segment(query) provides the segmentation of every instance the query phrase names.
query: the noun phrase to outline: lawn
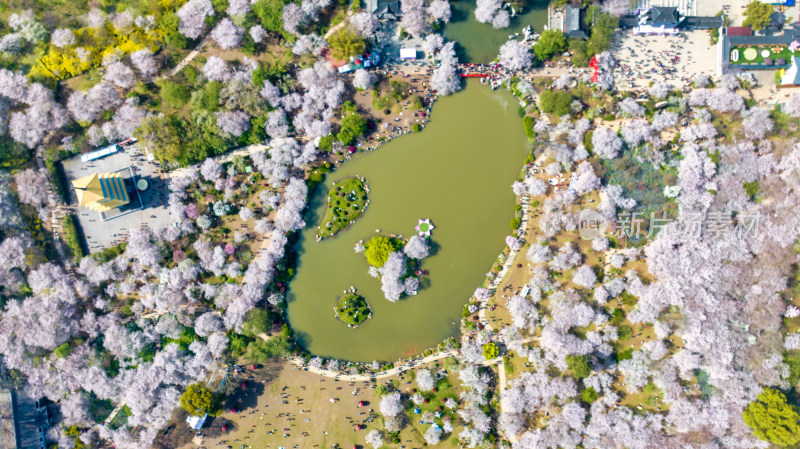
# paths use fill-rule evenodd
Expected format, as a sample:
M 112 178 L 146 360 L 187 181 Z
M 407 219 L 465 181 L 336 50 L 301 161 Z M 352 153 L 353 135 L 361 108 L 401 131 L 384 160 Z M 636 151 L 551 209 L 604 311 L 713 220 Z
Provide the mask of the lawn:
M 371 310 L 365 299 L 361 296 L 351 292 L 348 292 L 338 299 L 336 310 L 336 317 L 347 324 L 351 327 L 356 327 L 371 316 Z
M 792 52 L 787 46 L 741 46 L 731 48 L 731 63 L 742 65 L 763 65 L 765 59 L 761 54 L 763 50 L 769 50 L 771 54 L 767 57 L 772 59 L 774 65 L 776 61 L 780 57 L 790 64 L 792 56 L 800 56 L 800 51 Z M 749 56 L 755 50 L 755 56 L 751 59 Z M 772 51 L 779 49 L 781 51 Z M 738 53 L 738 58 L 735 57 Z
M 352 223 L 360 217 L 365 210 L 368 203 L 368 186 L 363 178 L 352 177 L 344 179 L 334 183 L 328 195 L 328 200 L 327 207 L 320 226 L 318 228 L 318 237 L 322 239 L 333 236 L 340 231 L 346 228 Z
M 366 434 L 373 429 L 384 429 L 379 412 L 380 397 L 374 387 L 390 382 L 407 397 L 411 394 L 410 389 L 416 386 L 409 373 L 376 382 L 341 382 L 292 367 L 287 363 L 276 360 L 235 375 L 227 380 L 236 386 L 236 393 L 226 401 L 224 412 L 204 427 L 202 445 L 206 447 L 224 447 L 228 445 L 238 449 L 242 445 L 253 448 L 276 447 L 329 448 L 335 444 L 342 448 L 360 447 L 371 448 L 365 441 Z M 160 437 L 156 447 L 160 449 L 193 448 L 191 441 L 194 434 L 184 422 L 186 414 L 179 408 L 173 418 L 177 428 L 169 434 Z M 423 434 L 428 426 L 417 424 L 421 415 L 416 415 L 411 408 L 409 422 L 400 433 L 401 444 L 391 444 L 384 438 L 385 447 L 399 449 L 403 443 L 407 448 L 424 446 Z M 433 394 L 429 403 L 422 406 L 422 410 L 434 410 L 440 405 L 442 396 L 459 397 L 459 388 L 440 384 L 439 391 Z M 449 449 L 459 448 L 454 438 L 462 428 L 454 418 L 455 433 L 435 447 Z M 440 362 L 438 366 L 430 365 L 432 373 L 449 364 Z M 447 381 L 458 385 L 457 376 L 450 374 Z M 356 431 L 355 424 L 367 427 Z

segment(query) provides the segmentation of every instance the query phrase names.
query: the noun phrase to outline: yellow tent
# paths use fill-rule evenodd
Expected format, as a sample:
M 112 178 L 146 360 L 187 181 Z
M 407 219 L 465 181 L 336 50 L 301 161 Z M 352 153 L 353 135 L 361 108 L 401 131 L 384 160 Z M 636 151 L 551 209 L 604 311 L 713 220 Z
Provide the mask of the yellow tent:
M 125 187 L 123 178 L 117 173 L 103 173 L 99 174 L 95 173 L 72 181 L 74 187 L 77 195 L 79 206 L 85 207 L 100 212 L 105 212 L 122 206 L 129 203 L 129 197 Z

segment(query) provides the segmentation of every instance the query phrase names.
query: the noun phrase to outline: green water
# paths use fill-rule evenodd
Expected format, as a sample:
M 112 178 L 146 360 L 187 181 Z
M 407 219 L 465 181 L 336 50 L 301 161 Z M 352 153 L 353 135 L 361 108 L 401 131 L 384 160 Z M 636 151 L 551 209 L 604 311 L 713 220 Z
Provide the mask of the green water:
M 498 55 L 500 46 L 508 40 L 508 36 L 518 32 L 522 35 L 522 30 L 526 25 L 531 25 L 535 33 L 541 33 L 547 21 L 547 9 L 548 1 L 536 0 L 530 0 L 523 14 L 518 14 L 511 19 L 510 26 L 504 29 L 496 30 L 489 24 L 483 24 L 476 21 L 473 13 L 476 7 L 476 0 L 461 0 L 451 2 L 452 17 L 450 23 L 446 24 L 444 30 L 444 36 L 449 40 L 456 41 L 460 62 L 477 63 L 487 63 L 493 61 Z
M 308 226 L 302 233 L 298 242 L 299 266 L 288 293 L 288 318 L 300 342 L 313 354 L 355 361 L 393 360 L 434 346 L 456 332 L 463 306 L 482 281 L 505 244 L 515 200 L 510 186 L 520 171 L 527 153 L 527 144 L 515 99 L 505 91 L 493 91 L 471 79 L 464 91 L 437 101 L 432 111 L 432 120 L 422 132 L 403 136 L 373 152 L 346 163 L 319 186 L 312 198 L 306 220 Z M 367 275 L 368 263 L 352 249 L 357 241 L 370 238 L 378 227 L 384 233 L 411 235 L 419 218 L 430 218 L 436 227 L 433 232 L 434 254 L 423 261 L 423 267 L 431 272 L 417 296 L 405 296 L 395 303 L 387 302 L 380 289 L 380 281 Z M 370 203 L 365 213 L 350 229 L 320 243 L 314 241 L 315 229 L 323 212 L 329 186 L 335 181 L 356 174 L 366 177 L 370 188 Z M 337 296 L 352 285 L 369 301 L 374 317 L 352 330 L 334 317 L 333 307 Z

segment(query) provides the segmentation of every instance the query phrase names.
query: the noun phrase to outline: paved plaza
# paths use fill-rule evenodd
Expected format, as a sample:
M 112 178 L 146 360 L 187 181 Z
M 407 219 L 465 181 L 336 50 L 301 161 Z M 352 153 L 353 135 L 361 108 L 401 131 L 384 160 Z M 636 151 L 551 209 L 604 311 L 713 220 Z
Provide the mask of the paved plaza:
M 666 81 L 678 89 L 687 84 L 695 73 L 705 73 L 710 76 L 714 76 L 716 71 L 717 48 L 710 45 L 707 31 L 699 30 L 683 32 L 676 36 L 661 36 L 657 35 L 637 36 L 630 30 L 621 30 L 616 33 L 612 49 L 617 65 L 614 71 L 615 81 L 618 88 L 623 90 L 646 89 L 652 81 Z
M 161 171 L 159 165 L 152 161 L 148 161 L 142 152 L 134 146 L 121 147 L 118 152 L 93 161 L 82 162 L 80 154 L 62 162 L 68 185 L 71 205 L 76 208 L 75 213 L 91 254 L 116 245 L 125 240 L 130 229 L 142 226 L 158 229 L 172 225 L 167 207 L 168 201 L 168 187 L 169 177 Z M 122 210 L 116 210 L 105 213 L 105 221 L 98 212 L 77 205 L 77 198 L 70 182 L 75 179 L 96 173 L 116 172 L 127 167 L 131 168 L 136 180 L 145 179 L 149 185 L 146 191 L 136 193 L 131 182 L 127 184 L 132 204 Z M 142 208 L 135 206 L 141 196 Z M 125 169 L 125 177 L 130 176 Z

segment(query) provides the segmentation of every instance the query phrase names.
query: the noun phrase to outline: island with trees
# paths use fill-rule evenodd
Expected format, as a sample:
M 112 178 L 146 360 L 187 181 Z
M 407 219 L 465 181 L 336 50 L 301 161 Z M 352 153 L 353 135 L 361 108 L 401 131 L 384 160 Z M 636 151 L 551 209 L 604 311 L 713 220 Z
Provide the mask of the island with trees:
M 352 224 L 365 212 L 369 202 L 368 198 L 369 188 L 365 178 L 356 176 L 334 182 L 328 194 L 327 205 L 317 232 L 317 241 L 330 237 L 347 228 Z
M 205 447 L 236 446 L 503 448 L 793 448 L 800 441 L 800 92 L 772 89 L 772 79 L 726 64 L 704 67 L 719 51 L 714 35 L 744 24 L 739 33 L 786 43 L 747 46 L 755 61 L 800 49 L 786 6 L 752 1 L 738 18 L 714 0 L 693 3 L 719 11 L 725 26 L 710 32 L 679 27 L 716 20 L 684 20 L 685 7 L 661 9 L 659 21 L 675 19 L 674 36 L 635 34 L 634 27 L 655 16 L 626 0 L 551 1 L 552 9 L 570 6 L 573 29 L 571 37 L 556 27 L 523 34 L 511 29 L 492 63 L 466 62 L 441 30 L 455 17 L 448 0 L 379 1 L 385 12 L 359 2 L 316 0 L 234 0 L 5 1 L 0 9 L 0 392 L 14 410 L 8 427 L 34 433 L 36 445 L 52 448 L 187 449 L 200 437 Z M 371 361 L 342 360 L 306 350 L 307 336 L 292 328 L 288 313 L 304 229 L 313 234 L 306 209 L 323 174 L 393 139 L 425 139 L 432 131 L 405 137 L 428 122 L 432 108 L 447 109 L 443 97 L 466 89 L 489 89 L 461 75 L 483 76 L 515 98 L 532 151 L 515 182 L 487 169 L 469 175 L 507 183 L 506 200 L 515 205 L 510 235 L 489 243 L 503 248 L 501 258 L 485 261 L 489 272 L 463 276 L 467 302 L 458 328 L 429 347 L 380 354 Z M 435 252 L 430 221 L 421 221 L 411 238 L 379 234 L 356 246 L 388 302 L 424 289 L 424 259 Z M 368 203 L 366 180 L 350 177 L 334 185 L 319 233 L 331 237 L 357 219 Z M 517 27 L 511 7 L 532 8 L 539 2 L 478 0 L 468 8 L 477 31 Z M 337 318 L 355 328 L 371 315 L 370 304 L 353 290 L 336 300 Z M 352 382 L 356 392 L 309 395 L 338 381 Z M 110 198 L 124 203 L 108 218 L 95 209 Z M 188 428 L 187 415 L 212 417 L 201 430 Z M 49 419 L 35 420 L 15 413 L 21 403 Z M 70 182 L 87 175 L 98 175 L 94 190 Z M 400 61 L 399 48 L 422 50 L 414 61 Z M 379 55 L 384 66 L 366 66 L 365 55 Z M 121 176 L 135 173 L 150 189 Z
M 372 316 L 372 312 L 365 298 L 357 294 L 352 286 L 349 290 L 345 291 L 343 295 L 337 298 L 337 303 L 334 308 L 336 317 L 348 325 L 348 327 L 355 328 Z
M 386 299 L 392 302 L 399 300 L 402 295 L 415 295 L 421 287 L 421 278 L 428 273 L 421 268 L 421 261 L 430 254 L 430 239 L 415 235 L 406 240 L 398 236 L 391 236 L 375 235 L 365 243 L 360 242 L 356 244 L 355 251 L 363 254 L 369 265 L 369 273 L 372 277 L 379 278 L 381 282 L 381 288 Z

